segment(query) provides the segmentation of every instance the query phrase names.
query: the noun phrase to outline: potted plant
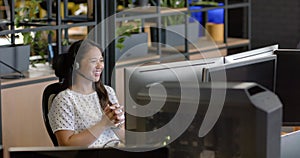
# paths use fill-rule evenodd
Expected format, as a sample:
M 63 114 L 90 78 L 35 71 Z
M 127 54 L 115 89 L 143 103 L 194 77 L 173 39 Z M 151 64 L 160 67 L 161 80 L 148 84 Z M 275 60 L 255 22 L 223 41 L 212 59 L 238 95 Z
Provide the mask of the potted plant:
M 125 59 L 137 57 L 147 55 L 148 51 L 148 34 L 144 32 L 140 32 L 140 22 L 138 21 L 133 21 L 135 22 L 120 23 L 119 27 L 117 27 L 116 32 L 116 59 L 122 58 L 120 59 Z
M 194 42 L 198 41 L 199 27 L 199 23 L 192 19 L 190 19 L 187 25 L 187 27 L 185 23 L 186 18 L 185 17 L 186 15 L 182 13 L 178 13 L 177 15 L 163 16 L 162 19 L 162 28 L 158 28 L 152 27 L 150 28 L 151 34 L 151 41 L 154 42 L 154 46 L 156 41 L 157 43 L 158 41 L 158 33 L 159 29 L 161 32 L 161 36 L 160 43 L 165 44 L 167 45 L 165 46 L 177 46 L 184 45 L 185 43 L 185 27 L 186 27 L 188 31 L 187 36 L 188 41 Z M 185 6 L 185 0 L 160 0 L 160 6 L 163 7 L 169 7 L 173 9 L 180 8 L 184 8 Z
M 47 60 L 48 44 L 47 35 L 52 34 L 52 31 L 37 31 L 35 32 L 22 32 L 23 40 L 23 44 L 26 45 L 30 45 L 30 54 L 32 61 L 31 59 L 31 63 L 35 68 L 35 64 L 40 62 L 44 64 Z M 29 0 L 24 2 L 21 6 L 15 9 L 16 14 L 15 15 L 14 21 L 16 28 L 22 27 L 25 28 L 31 28 L 30 23 L 38 19 L 38 18 L 37 14 L 41 11 L 39 9 L 41 1 L 43 0 Z

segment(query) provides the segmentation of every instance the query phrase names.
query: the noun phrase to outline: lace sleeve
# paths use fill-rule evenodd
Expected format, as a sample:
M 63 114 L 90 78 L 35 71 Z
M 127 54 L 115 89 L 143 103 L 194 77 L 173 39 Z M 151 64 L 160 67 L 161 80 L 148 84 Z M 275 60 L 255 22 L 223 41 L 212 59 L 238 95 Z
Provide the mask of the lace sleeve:
M 118 100 L 115 92 L 113 88 L 109 86 L 105 86 L 106 90 L 107 90 L 109 99 L 112 104 L 117 104 L 118 102 Z

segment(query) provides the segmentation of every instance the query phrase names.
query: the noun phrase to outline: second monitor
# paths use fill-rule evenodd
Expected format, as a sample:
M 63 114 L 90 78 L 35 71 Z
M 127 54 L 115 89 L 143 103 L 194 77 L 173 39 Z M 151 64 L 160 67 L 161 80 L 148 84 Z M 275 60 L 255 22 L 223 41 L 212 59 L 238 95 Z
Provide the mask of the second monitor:
M 274 54 L 270 56 L 262 57 L 257 59 L 241 61 L 241 62 L 228 63 L 221 66 L 217 66 L 206 68 L 203 69 L 203 82 L 217 82 L 221 81 L 226 82 L 255 82 L 267 88 L 272 91 L 275 91 L 275 86 L 276 64 L 277 58 Z

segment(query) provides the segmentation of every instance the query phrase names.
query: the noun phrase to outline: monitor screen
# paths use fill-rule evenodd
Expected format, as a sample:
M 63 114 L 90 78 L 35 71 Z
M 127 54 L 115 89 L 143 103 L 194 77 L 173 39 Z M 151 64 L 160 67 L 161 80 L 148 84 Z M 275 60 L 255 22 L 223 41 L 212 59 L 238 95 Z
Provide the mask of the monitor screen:
M 279 49 L 274 52 L 277 56 L 277 64 L 276 81 L 276 85 L 275 92 L 283 103 L 283 125 L 299 126 L 300 124 L 300 102 L 299 98 L 300 94 L 299 89 L 300 91 L 300 68 L 299 64 L 300 58 L 300 50 L 298 49 L 289 49 L 291 50 L 285 49 Z
M 199 87 L 194 83 L 162 82 L 145 85 L 136 85 L 140 89 L 135 99 L 137 105 L 146 106 L 164 105 L 154 115 L 145 117 L 139 117 L 129 120 L 126 119 L 127 123 L 135 124 L 135 129 L 126 129 L 131 131 L 138 132 L 139 137 L 131 137 L 129 141 L 126 137 L 126 142 L 130 141 L 131 145 L 135 143 L 136 146 L 166 144 L 169 148 L 171 158 L 230 158 L 234 157 L 251 158 L 255 157 L 264 158 L 280 158 L 280 152 L 281 111 L 281 104 L 277 96 L 263 87 L 254 83 L 221 83 L 212 85 L 211 83 L 200 83 Z M 191 97 L 191 93 L 199 91 L 200 98 Z M 212 97 L 213 93 L 225 92 L 217 95 L 217 99 Z M 183 89 L 186 89 L 188 94 L 182 96 Z M 184 122 L 188 118 L 192 118 L 191 122 Z M 221 102 L 221 104 L 210 104 L 213 102 Z M 161 90 L 161 86 L 165 88 L 165 92 Z M 131 102 L 125 104 L 130 107 Z M 175 135 L 177 131 L 183 131 Z M 221 101 L 223 94 L 224 100 Z M 218 116 L 219 109 L 221 111 Z M 168 125 L 173 124 L 173 126 Z
M 144 151 L 140 151 L 144 149 L 138 148 L 135 149 L 131 148 L 122 148 L 118 149 L 112 148 L 97 148 L 75 147 L 10 147 L 9 150 L 10 158 L 111 158 L 109 157 L 118 158 L 168 158 L 168 156 L 169 152 L 167 148 L 158 148 L 154 150 L 148 150 Z M 135 150 L 140 152 L 138 152 L 134 152 Z
M 223 66 L 217 66 L 203 69 L 203 82 L 228 81 L 226 82 L 255 82 L 267 88 L 272 91 L 274 91 L 275 87 L 276 62 L 276 57 L 277 56 L 273 55 L 272 56 L 268 56 L 256 59 L 237 62 L 224 64 Z M 227 77 L 222 78 L 221 79 L 223 73 Z
M 272 45 L 270 46 L 269 46 L 252 50 L 244 52 L 231 55 L 229 55 L 224 57 L 224 61 L 225 63 L 240 62 L 242 61 L 255 59 L 267 56 L 273 55 L 273 52 L 278 49 L 278 45 Z

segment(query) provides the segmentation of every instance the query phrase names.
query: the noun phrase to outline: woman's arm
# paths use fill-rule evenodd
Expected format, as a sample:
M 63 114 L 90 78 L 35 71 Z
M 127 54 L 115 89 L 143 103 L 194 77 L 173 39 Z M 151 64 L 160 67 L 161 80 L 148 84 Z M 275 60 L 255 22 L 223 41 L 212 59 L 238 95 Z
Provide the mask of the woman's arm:
M 116 128 L 113 128 L 113 130 L 118 137 L 121 141 L 123 143 L 125 143 L 125 127 L 124 123 L 122 124 Z
M 115 110 L 117 115 L 116 120 L 114 120 L 115 126 L 117 128 L 113 128 L 113 130 L 118 137 L 123 143 L 125 140 L 125 127 L 124 123 L 125 121 L 124 110 L 124 106 L 121 106 L 119 103 L 115 92 L 114 89 L 108 86 L 105 86 L 106 89 L 109 95 L 109 99 L 112 104 L 114 104 L 110 107 Z
M 115 123 L 115 128 L 114 126 L 113 130 L 115 133 L 119 138 L 122 142 L 125 142 L 125 125 L 124 106 L 120 106 L 119 104 L 114 104 L 113 106 L 116 116 L 114 121 Z
M 56 132 L 55 133 L 57 139 L 60 146 L 87 146 L 93 143 L 97 138 L 95 135 L 95 134 L 100 135 L 106 128 L 104 124 L 101 121 L 89 129 L 87 129 L 77 134 L 74 133 L 76 132 L 69 130 L 60 130 Z
M 60 146 L 87 146 L 91 144 L 95 141 L 96 141 L 98 137 L 102 134 L 105 129 L 113 127 L 114 125 L 113 121 L 116 120 L 116 114 L 114 110 L 111 110 L 108 106 L 104 111 L 105 115 L 103 115 L 101 121 L 98 122 L 98 123 L 91 127 L 82 131 L 82 132 L 76 134 L 74 131 L 68 130 L 60 130 L 55 132 L 56 137 Z

